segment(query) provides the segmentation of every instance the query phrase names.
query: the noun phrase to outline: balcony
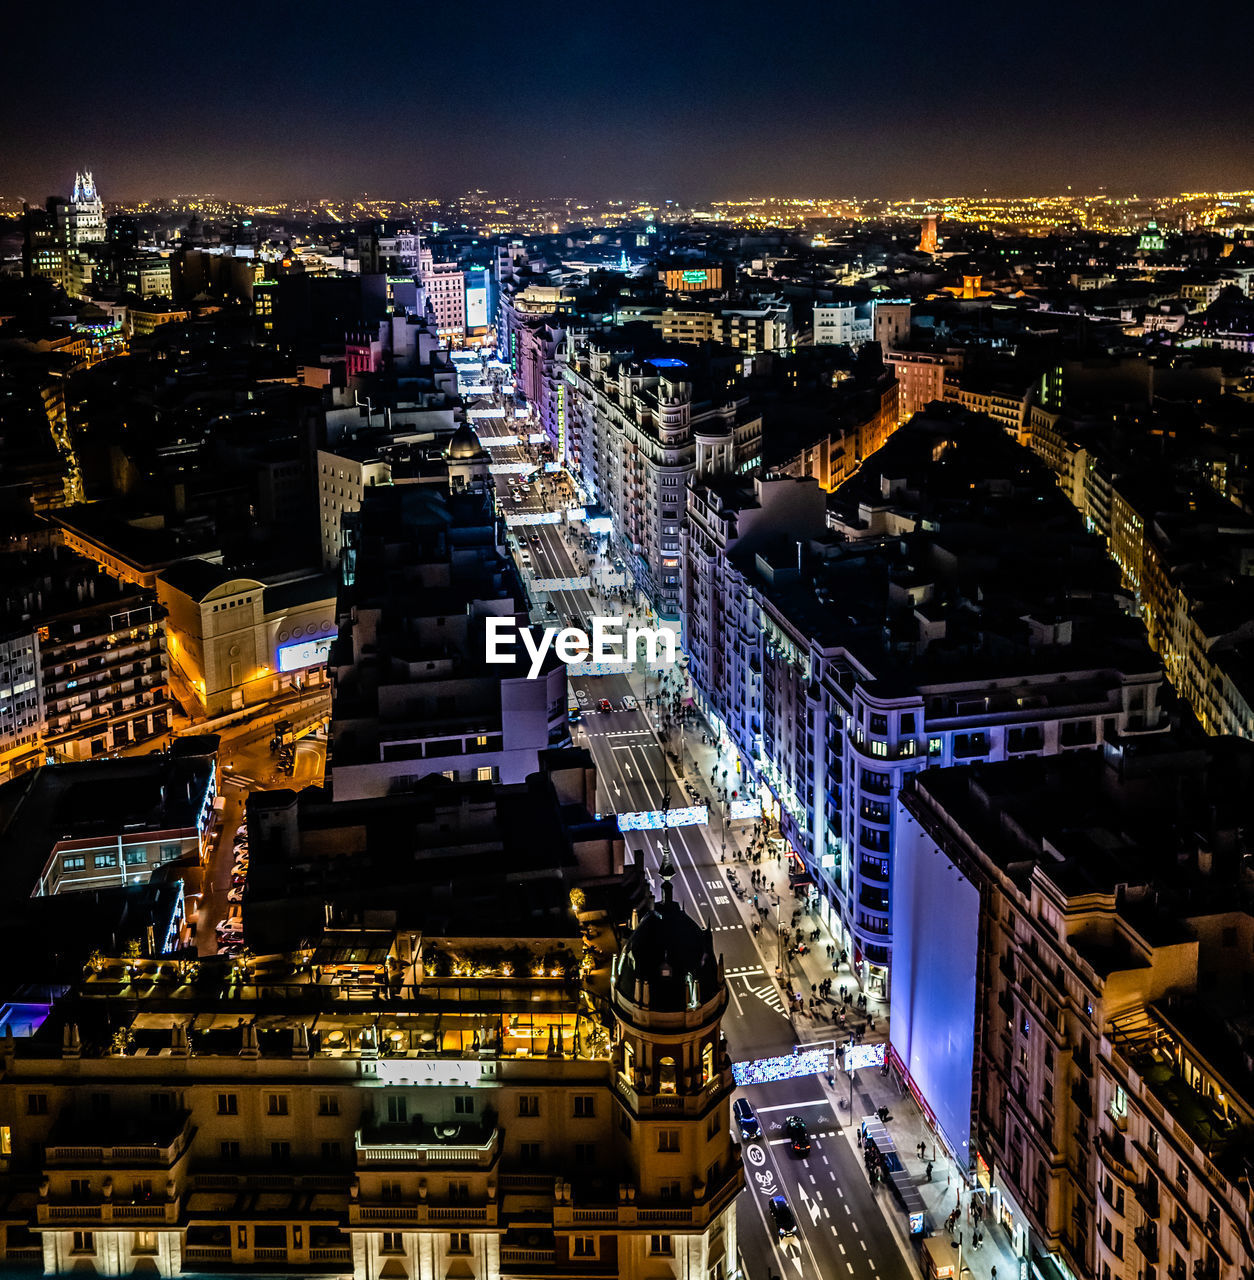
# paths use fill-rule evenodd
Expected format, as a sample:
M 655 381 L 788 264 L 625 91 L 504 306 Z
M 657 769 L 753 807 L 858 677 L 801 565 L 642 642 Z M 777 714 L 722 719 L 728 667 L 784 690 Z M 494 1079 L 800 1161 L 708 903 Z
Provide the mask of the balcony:
M 1188 1248 L 1188 1223 L 1183 1214 L 1178 1211 L 1170 1221 L 1169 1225 L 1172 1232 L 1184 1247 Z
M 1136 1245 L 1144 1257 L 1148 1265 L 1157 1265 L 1159 1257 L 1157 1230 L 1153 1224 L 1137 1227 L 1133 1233 L 1133 1238 Z
M 60 1203 L 41 1200 L 37 1207 L 37 1221 L 40 1226 L 57 1225 L 63 1227 L 94 1226 L 113 1223 L 125 1223 L 133 1225 L 156 1224 L 177 1224 L 180 1219 L 180 1201 L 177 1196 L 174 1200 L 125 1203 L 109 1200 L 90 1203 Z
M 356 1132 L 356 1147 L 359 1166 L 403 1163 L 417 1168 L 450 1166 L 488 1168 L 495 1164 L 499 1151 L 499 1130 L 489 1113 L 481 1124 L 424 1124 L 420 1117 L 409 1123 L 367 1125 Z
M 461 1204 L 455 1205 L 429 1205 L 424 1202 L 407 1204 L 400 1201 L 366 1204 L 351 1202 L 349 1206 L 349 1226 L 373 1225 L 374 1229 L 391 1230 L 394 1223 L 397 1227 L 450 1229 L 464 1226 L 477 1228 L 496 1227 L 498 1220 L 498 1207 L 496 1203 L 484 1205 Z
M 44 1167 L 79 1168 L 102 1166 L 111 1169 L 170 1167 L 181 1157 L 195 1132 L 188 1111 L 130 1119 L 124 1117 L 95 1119 L 80 1118 L 71 1110 L 59 1115 L 44 1150 Z
M 1151 1219 L 1156 1219 L 1160 1212 L 1160 1200 L 1156 1188 L 1143 1183 L 1134 1187 L 1133 1195 L 1147 1217 Z

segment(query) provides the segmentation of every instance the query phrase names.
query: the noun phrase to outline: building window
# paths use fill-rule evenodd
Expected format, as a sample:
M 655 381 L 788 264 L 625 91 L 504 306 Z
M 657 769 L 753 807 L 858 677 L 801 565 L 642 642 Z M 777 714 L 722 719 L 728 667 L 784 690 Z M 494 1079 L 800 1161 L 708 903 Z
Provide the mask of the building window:
M 86 869 L 86 860 L 85 856 L 65 856 L 62 861 L 63 871 L 68 872 Z
M 140 848 L 138 849 L 129 849 L 124 852 L 124 859 L 125 865 L 132 866 L 147 865 L 147 853 L 145 849 Z
M 454 1099 L 454 1106 L 455 1114 L 464 1115 L 473 1115 L 475 1110 L 473 1095 L 456 1095 Z
M 274 1163 L 279 1164 L 285 1164 L 289 1162 L 291 1157 L 291 1144 L 287 1141 L 275 1141 L 271 1143 L 271 1158 Z
M 267 1114 L 271 1116 L 287 1116 L 289 1111 L 287 1095 L 281 1094 L 267 1094 Z
M 399 1232 L 383 1232 L 380 1252 L 384 1254 L 404 1254 L 403 1234 Z
M 523 1118 L 537 1118 L 540 1113 L 540 1095 L 520 1095 L 518 1099 L 518 1117 Z
M 318 1116 L 338 1116 L 340 1112 L 338 1094 L 318 1094 Z
M 471 1253 L 470 1232 L 454 1232 L 450 1234 L 448 1253 L 465 1255 Z
M 649 1251 L 651 1256 L 672 1256 L 672 1244 L 670 1235 L 654 1234 L 650 1236 L 650 1244 Z
M 72 1241 L 72 1254 L 95 1255 L 94 1233 L 90 1231 L 74 1231 Z
M 324 1161 L 337 1162 L 341 1159 L 342 1153 L 341 1143 L 338 1141 L 325 1141 L 321 1143 L 321 1156 Z
M 520 1163 L 527 1165 L 538 1165 L 541 1157 L 541 1144 L 537 1142 L 525 1142 L 520 1144 L 519 1152 Z
M 238 1114 L 238 1095 L 231 1093 L 219 1093 L 217 1097 L 217 1115 L 233 1116 Z
M 139 1255 L 156 1254 L 158 1250 L 157 1232 L 153 1231 L 136 1231 L 132 1248 L 132 1255 Z
M 572 1257 L 593 1258 L 597 1257 L 596 1238 L 592 1236 L 574 1236 L 572 1240 Z
M 48 1099 L 46 1094 L 38 1093 L 27 1094 L 26 1114 L 31 1115 L 46 1115 L 48 1111 Z
M 402 1096 L 390 1095 L 387 1099 L 387 1118 L 389 1123 L 404 1123 L 408 1120 L 407 1103 L 406 1098 Z
M 576 1143 L 574 1150 L 574 1162 L 578 1165 L 591 1165 L 596 1163 L 596 1146 L 592 1143 Z
M 574 1099 L 574 1117 L 579 1118 L 589 1118 L 595 1116 L 595 1095 L 576 1095 Z
M 448 1187 L 448 1199 L 453 1202 L 464 1202 L 470 1199 L 470 1183 L 465 1180 L 450 1180 Z
M 231 1162 L 238 1161 L 240 1157 L 240 1144 L 238 1140 L 220 1142 L 220 1158 L 224 1161 Z
M 117 855 L 114 853 L 105 853 L 94 855 L 94 865 L 96 869 L 105 868 L 117 867 Z
M 658 1152 L 678 1152 L 680 1148 L 680 1130 L 668 1128 L 658 1130 Z

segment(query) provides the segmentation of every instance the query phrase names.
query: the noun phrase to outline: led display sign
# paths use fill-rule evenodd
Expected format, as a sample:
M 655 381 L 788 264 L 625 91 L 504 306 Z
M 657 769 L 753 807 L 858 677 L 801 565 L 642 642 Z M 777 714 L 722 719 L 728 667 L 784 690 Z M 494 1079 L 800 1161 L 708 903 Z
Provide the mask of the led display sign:
M 328 636 L 320 638 L 302 641 L 280 646 L 278 650 L 279 671 L 285 673 L 303 669 L 324 662 L 327 658 L 334 636 Z

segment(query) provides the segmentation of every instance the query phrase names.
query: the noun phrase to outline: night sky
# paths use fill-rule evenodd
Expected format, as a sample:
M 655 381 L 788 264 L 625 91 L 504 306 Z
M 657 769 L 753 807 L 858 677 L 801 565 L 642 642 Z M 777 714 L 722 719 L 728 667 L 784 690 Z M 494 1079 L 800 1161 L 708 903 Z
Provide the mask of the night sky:
M 309 3 L 252 7 L 69 3 L 15 6 L 0 26 L 6 56 L 0 82 L 0 195 L 38 200 L 69 189 L 76 166 L 91 166 L 105 199 L 197 192 L 240 198 L 451 195 L 473 186 L 522 194 L 690 200 L 769 194 L 891 196 L 1091 190 L 1150 193 L 1254 187 L 1254 86 L 1245 27 L 1232 6 L 1086 3 L 1022 4 L 690 2 L 562 5 Z

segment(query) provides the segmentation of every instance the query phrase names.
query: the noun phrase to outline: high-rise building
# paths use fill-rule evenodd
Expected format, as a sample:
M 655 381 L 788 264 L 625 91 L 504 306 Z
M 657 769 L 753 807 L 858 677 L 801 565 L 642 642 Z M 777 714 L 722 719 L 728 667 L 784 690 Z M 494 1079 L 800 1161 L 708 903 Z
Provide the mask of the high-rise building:
M 812 881 L 831 925 L 847 942 L 853 963 L 872 990 L 887 989 L 893 942 L 894 798 L 910 775 L 932 766 L 1062 752 L 1162 730 L 1161 672 L 1137 624 L 1126 616 L 1116 574 L 1055 487 L 1051 474 L 992 424 L 938 407 L 901 427 L 828 502 L 836 539 L 796 542 L 799 534 L 759 548 L 739 565 L 751 603 L 737 609 L 754 627 L 746 635 L 727 628 L 723 644 L 749 651 L 747 695 L 761 710 L 760 733 L 735 741 L 743 774 L 777 815 L 795 857 L 790 870 L 798 882 Z M 718 696 L 705 684 L 700 695 L 714 705 Z M 1008 602 L 995 611 L 986 602 L 993 598 Z
M 1240 1053 L 1254 920 L 1239 899 L 1240 831 L 1250 823 L 1254 746 L 1231 738 L 1188 743 L 1160 739 L 1106 743 L 1102 750 L 918 774 L 900 798 L 894 903 L 899 934 L 890 1032 L 895 1064 L 925 1105 L 953 1158 L 975 1173 L 986 1208 L 1026 1267 L 1081 1276 L 1128 1274 L 1240 1280 L 1254 1254 L 1248 1159 L 1254 1137 L 1254 1107 L 1248 1052 Z
M 580 478 L 589 495 L 608 510 L 626 553 L 634 557 L 635 579 L 663 620 L 678 621 L 680 609 L 680 531 L 688 479 L 696 469 L 699 450 L 715 474 L 736 474 L 747 460 L 761 456 L 761 418 L 737 386 L 733 352 L 712 359 L 687 347 L 636 350 L 634 343 L 617 332 L 582 335 L 564 347 L 566 429 L 577 434 Z
M 939 216 L 934 213 L 928 213 L 923 216 L 918 247 L 919 252 L 931 254 L 936 253 L 939 244 L 938 233 L 938 226 Z
M 540 752 L 569 742 L 565 666 L 551 651 L 537 677 L 529 676 L 530 661 L 519 646 L 517 661 L 491 665 L 486 660 L 487 618 L 509 616 L 525 626 L 528 608 L 525 590 L 500 544 L 489 492 L 451 492 L 446 485 L 365 486 L 358 511 L 344 514 L 343 583 L 337 612 L 339 633 L 328 658 L 333 684 L 330 772 L 337 800 L 383 795 L 434 773 L 461 779 L 519 782 L 536 769 Z M 458 458 L 470 429 L 449 441 L 449 466 L 481 467 L 478 457 Z
M 424 292 L 426 301 L 434 315 L 437 332 L 443 338 L 463 338 L 466 328 L 466 293 L 465 274 L 455 262 L 435 262 L 430 246 L 422 245 L 419 252 L 418 267 L 418 281 Z
M 73 193 L 66 207 L 66 224 L 68 244 L 72 251 L 88 244 L 104 242 L 106 235 L 106 226 L 103 209 L 103 203 L 96 189 L 92 173 L 88 171 L 76 174 Z

